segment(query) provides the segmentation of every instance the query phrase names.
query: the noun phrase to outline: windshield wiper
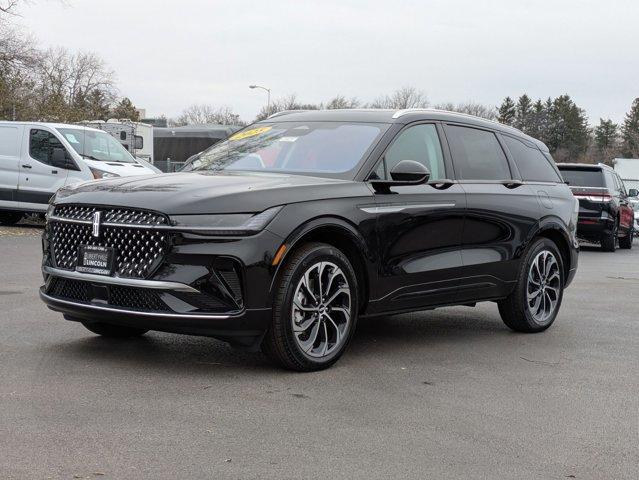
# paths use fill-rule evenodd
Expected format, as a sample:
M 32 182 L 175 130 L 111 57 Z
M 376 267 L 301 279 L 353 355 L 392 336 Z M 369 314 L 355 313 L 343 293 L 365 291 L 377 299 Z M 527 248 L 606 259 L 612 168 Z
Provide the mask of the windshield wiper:
M 104 161 L 106 160 L 102 160 L 90 155 L 85 154 L 81 154 L 82 157 L 85 158 L 92 160 L 99 161 Z

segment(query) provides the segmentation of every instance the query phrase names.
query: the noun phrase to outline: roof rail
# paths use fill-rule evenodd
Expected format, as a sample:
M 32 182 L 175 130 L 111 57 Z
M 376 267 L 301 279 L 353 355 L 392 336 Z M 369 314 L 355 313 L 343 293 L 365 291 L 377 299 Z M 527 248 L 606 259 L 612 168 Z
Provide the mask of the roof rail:
M 509 125 L 503 124 L 497 121 L 474 115 L 465 113 L 442 109 L 432 108 L 410 108 L 398 110 L 393 114 L 392 118 L 396 119 L 409 114 L 414 113 L 418 113 L 422 112 L 427 113 L 432 112 L 447 113 L 459 116 L 462 116 L 475 119 L 479 119 L 485 121 L 494 123 L 499 125 L 505 128 L 513 130 L 519 133 L 523 133 L 522 131 L 516 128 Z
M 295 113 L 311 111 L 312 110 L 304 109 L 300 109 L 294 110 L 296 109 L 292 110 L 283 110 L 275 113 L 267 117 L 267 119 L 268 119 L 288 114 Z

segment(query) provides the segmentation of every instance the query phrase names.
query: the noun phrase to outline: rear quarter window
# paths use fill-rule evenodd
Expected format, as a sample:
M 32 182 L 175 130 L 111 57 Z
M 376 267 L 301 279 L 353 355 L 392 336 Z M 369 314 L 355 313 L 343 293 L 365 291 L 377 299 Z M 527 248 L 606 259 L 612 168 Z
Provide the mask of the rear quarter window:
M 553 182 L 560 182 L 561 179 L 547 158 L 541 151 L 534 146 L 530 146 L 516 138 L 504 135 L 503 139 L 515 162 L 524 181 Z

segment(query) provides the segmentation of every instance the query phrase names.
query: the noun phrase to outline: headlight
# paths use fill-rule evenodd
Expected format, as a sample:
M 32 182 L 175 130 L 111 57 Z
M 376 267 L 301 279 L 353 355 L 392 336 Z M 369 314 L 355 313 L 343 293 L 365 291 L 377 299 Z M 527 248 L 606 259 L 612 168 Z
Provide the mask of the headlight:
M 48 207 L 47 211 L 45 215 L 45 220 L 48 220 L 53 214 L 55 209 L 55 205 L 52 203 L 50 203 Z M 53 201 L 53 198 L 52 199 Z
M 228 214 L 206 215 L 181 215 L 171 216 L 171 224 L 177 227 L 183 227 L 184 231 L 196 232 L 204 234 L 227 235 L 248 235 L 256 233 L 264 229 L 273 219 L 283 207 L 279 206 L 268 209 L 260 213 L 254 214 Z
M 93 175 L 94 179 L 104 179 L 120 177 L 120 175 L 113 173 L 90 167 L 90 170 Z

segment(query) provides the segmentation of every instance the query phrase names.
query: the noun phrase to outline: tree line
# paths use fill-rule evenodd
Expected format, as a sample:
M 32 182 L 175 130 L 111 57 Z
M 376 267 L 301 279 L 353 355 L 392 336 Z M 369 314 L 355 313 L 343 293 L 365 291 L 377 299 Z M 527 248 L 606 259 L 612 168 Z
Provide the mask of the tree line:
M 639 158 L 639 97 L 634 100 L 621 126 L 611 120 L 601 118 L 594 128 L 589 127 L 588 119 L 584 110 L 576 105 L 568 94 L 544 100 L 538 99 L 534 101 L 525 93 L 515 101 L 510 97 L 506 97 L 498 108 L 497 122 L 516 127 L 525 133 L 542 141 L 547 145 L 556 161 L 561 162 L 576 162 L 595 163 L 601 161 L 609 164 L 615 157 L 624 157 Z

